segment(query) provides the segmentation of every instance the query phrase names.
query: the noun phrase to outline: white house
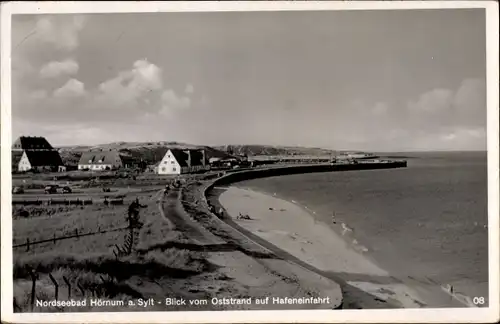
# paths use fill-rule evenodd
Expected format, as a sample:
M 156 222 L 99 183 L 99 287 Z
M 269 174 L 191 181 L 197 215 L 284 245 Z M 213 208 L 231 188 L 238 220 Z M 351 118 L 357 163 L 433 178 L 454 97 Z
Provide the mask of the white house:
M 159 163 L 157 167 L 157 172 L 164 175 L 171 174 L 181 174 L 197 172 L 203 170 L 208 170 L 208 163 L 206 163 L 205 151 L 201 149 L 202 150 L 185 149 L 187 150 L 179 149 L 169 149 L 165 155 Z
M 58 171 L 64 165 L 58 151 L 52 147 L 46 139 L 42 137 L 32 137 L 20 136 L 12 146 L 12 169 L 21 172 L 32 170 L 43 171 Z
M 78 170 L 85 170 L 100 171 L 111 170 L 119 168 L 123 166 L 123 162 L 119 152 L 115 150 L 107 151 L 97 150 L 99 151 L 90 151 L 83 153 L 79 161 L 78 166 Z
M 59 154 L 57 151 L 31 151 L 27 150 L 23 152 L 18 164 L 18 171 L 23 172 L 31 170 L 46 171 L 60 171 L 61 166 L 63 166 L 63 163 Z

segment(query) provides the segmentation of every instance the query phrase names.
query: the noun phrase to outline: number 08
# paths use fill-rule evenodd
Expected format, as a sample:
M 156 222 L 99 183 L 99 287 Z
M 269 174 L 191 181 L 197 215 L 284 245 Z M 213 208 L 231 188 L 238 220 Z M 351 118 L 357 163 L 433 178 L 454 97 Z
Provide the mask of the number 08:
M 486 302 L 485 301 L 484 297 L 474 297 L 473 299 L 473 303 L 476 305 L 482 305 Z

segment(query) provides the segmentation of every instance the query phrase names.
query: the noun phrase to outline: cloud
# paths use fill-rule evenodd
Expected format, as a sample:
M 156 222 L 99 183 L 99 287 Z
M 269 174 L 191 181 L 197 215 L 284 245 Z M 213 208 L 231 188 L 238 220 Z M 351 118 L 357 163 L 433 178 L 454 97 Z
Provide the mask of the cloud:
M 409 102 L 408 107 L 409 117 L 413 123 L 417 124 L 421 127 L 426 127 L 430 126 L 437 127 L 448 127 L 460 125 L 470 127 L 486 126 L 486 93 L 485 82 L 480 79 L 472 79 L 464 79 L 456 89 L 435 89 L 427 92 L 421 95 L 418 100 Z
M 398 105 L 396 101 L 392 102 L 365 102 L 361 100 L 354 100 L 342 106 L 338 106 L 333 119 L 322 122 L 315 120 L 316 125 L 320 123 L 318 128 L 325 129 L 329 122 L 333 127 L 343 131 L 335 133 L 335 145 L 366 150 L 372 150 L 376 147 L 382 150 L 473 150 L 486 148 L 486 101 L 485 82 L 480 79 L 471 78 L 462 80 L 456 87 L 431 89 Z M 304 121 L 309 117 L 303 116 Z
M 52 78 L 57 77 L 63 75 L 73 75 L 77 73 L 79 69 L 79 66 L 77 62 L 71 59 L 67 59 L 63 61 L 52 61 L 44 65 L 40 70 L 40 76 L 43 78 Z
M 389 108 L 387 104 L 385 103 L 379 102 L 373 107 L 372 112 L 377 115 L 379 115 L 387 113 Z
M 477 126 L 486 124 L 486 86 L 485 81 L 478 79 L 466 79 L 461 84 L 454 96 L 452 105 L 453 105 L 454 114 L 458 115 L 472 125 Z
M 459 128 L 448 133 L 442 134 L 440 138 L 441 140 L 446 141 L 453 141 L 470 140 L 481 139 L 486 137 L 486 130 L 483 128 Z
M 447 111 L 451 106 L 453 98 L 453 91 L 446 89 L 434 89 L 421 95 L 418 100 L 409 102 L 408 107 L 411 111 L 417 112 L 423 112 L 438 113 L 443 111 Z
M 109 100 L 118 106 L 124 103 L 136 100 L 151 92 L 156 91 L 161 89 L 163 84 L 162 77 L 162 70 L 156 65 L 145 60 L 138 60 L 133 65 L 132 69 L 120 72 L 115 78 L 105 81 L 99 85 L 99 89 L 103 97 L 100 99 Z
M 32 100 L 42 100 L 47 98 L 48 96 L 48 94 L 46 90 L 36 90 L 32 92 L 31 92 L 28 97 Z
M 36 27 L 36 33 L 41 40 L 54 45 L 58 49 L 69 51 L 75 50 L 79 45 L 79 33 L 84 27 L 87 19 L 83 16 L 69 16 L 61 15 L 59 16 L 44 17 L 37 20 Z
M 164 91 L 161 96 L 162 102 L 162 108 L 159 113 L 165 116 L 171 116 L 171 114 L 176 112 L 176 111 L 189 109 L 191 105 L 191 100 L 189 97 L 177 95 L 173 90 L 169 89 Z
M 75 79 L 70 79 L 70 80 L 60 88 L 54 91 L 53 95 L 55 96 L 53 97 L 61 97 L 65 98 L 70 97 L 75 97 L 82 96 L 86 93 L 85 88 L 83 83 Z
M 193 94 L 194 92 L 194 86 L 192 84 L 188 84 L 186 87 L 185 92 L 187 94 Z

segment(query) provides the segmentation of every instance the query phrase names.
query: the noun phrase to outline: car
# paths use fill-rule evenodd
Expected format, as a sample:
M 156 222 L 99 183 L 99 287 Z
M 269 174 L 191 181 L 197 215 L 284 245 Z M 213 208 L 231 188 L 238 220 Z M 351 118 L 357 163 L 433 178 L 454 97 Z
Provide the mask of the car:
M 13 194 L 22 194 L 24 193 L 24 189 L 21 187 L 14 187 L 12 191 Z
M 46 194 L 52 194 L 57 193 L 58 186 L 56 185 L 49 185 L 47 186 L 46 186 L 44 191 L 45 191 Z
M 70 187 L 66 186 L 64 188 L 63 186 L 62 192 L 65 193 L 72 193 L 72 189 Z

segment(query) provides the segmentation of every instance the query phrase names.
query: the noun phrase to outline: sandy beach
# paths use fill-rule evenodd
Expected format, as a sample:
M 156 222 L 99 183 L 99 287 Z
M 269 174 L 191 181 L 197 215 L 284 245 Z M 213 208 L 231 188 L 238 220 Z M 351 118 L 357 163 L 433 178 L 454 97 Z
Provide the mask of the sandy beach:
M 343 223 L 327 224 L 317 221 L 314 217 L 315 212 L 302 207 L 293 201 L 288 201 L 275 197 L 246 189 L 230 187 L 220 195 L 219 200 L 235 223 L 241 227 L 316 269 L 318 273 L 335 280 L 342 286 L 345 302 L 354 299 L 356 304 L 361 308 L 370 307 L 373 301 L 384 304 L 389 307 L 419 308 L 428 305 L 443 307 L 464 307 L 464 302 L 458 297 L 454 297 L 444 292 L 442 287 L 424 287 L 416 282 L 402 281 L 393 277 L 386 271 L 378 266 L 365 255 L 369 248 L 361 245 L 353 238 L 354 229 Z M 238 215 L 248 215 L 251 219 L 241 219 Z

